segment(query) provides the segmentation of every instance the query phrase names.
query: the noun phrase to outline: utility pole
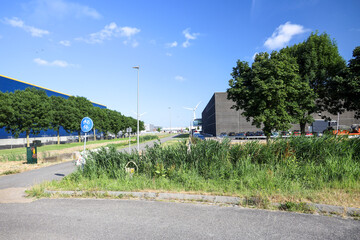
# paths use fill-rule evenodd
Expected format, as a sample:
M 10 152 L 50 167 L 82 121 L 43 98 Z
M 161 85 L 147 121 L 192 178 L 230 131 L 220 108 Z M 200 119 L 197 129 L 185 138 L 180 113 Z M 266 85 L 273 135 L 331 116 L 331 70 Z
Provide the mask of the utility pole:
M 139 67 L 140 66 L 137 66 L 133 67 L 133 68 L 138 70 L 137 83 L 137 150 L 139 154 Z

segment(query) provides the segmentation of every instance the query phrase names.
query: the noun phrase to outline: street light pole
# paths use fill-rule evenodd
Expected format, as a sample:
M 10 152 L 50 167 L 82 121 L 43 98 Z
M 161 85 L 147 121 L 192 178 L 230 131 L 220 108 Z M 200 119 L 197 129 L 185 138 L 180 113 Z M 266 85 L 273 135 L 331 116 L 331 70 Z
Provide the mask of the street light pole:
M 171 107 L 169 107 L 170 121 L 170 134 L 171 132 Z
M 138 70 L 137 85 L 137 150 L 139 154 L 139 67 L 140 66 L 137 66 L 133 67 L 133 68 Z
M 340 115 L 338 111 L 337 116 L 337 135 L 339 135 L 339 121 Z

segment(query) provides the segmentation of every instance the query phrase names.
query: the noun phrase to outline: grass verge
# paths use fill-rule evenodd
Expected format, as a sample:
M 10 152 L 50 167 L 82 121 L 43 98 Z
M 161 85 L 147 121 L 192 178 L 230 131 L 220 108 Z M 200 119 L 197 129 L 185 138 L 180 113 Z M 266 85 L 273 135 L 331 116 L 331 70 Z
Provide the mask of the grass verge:
M 77 142 L 73 143 L 69 143 L 57 145 L 58 144 L 50 145 L 46 145 L 38 147 L 37 148 L 38 155 L 42 157 L 50 155 L 50 152 L 69 149 L 78 148 L 82 148 L 84 144 L 83 142 L 80 143 Z M 15 161 L 24 161 L 27 159 L 25 158 L 26 148 L 24 147 L 22 148 L 6 149 L 0 150 L 0 162 Z M 117 138 L 119 139 L 90 141 L 86 143 L 88 149 L 96 148 L 98 145 L 102 145 L 106 147 L 109 146 L 114 146 L 118 148 L 122 148 L 128 146 L 129 142 L 129 138 Z M 150 135 L 140 136 L 140 142 L 150 141 L 156 139 L 171 136 L 170 134 L 165 134 L 161 135 Z M 136 135 L 130 138 L 132 144 L 136 144 Z
M 198 141 L 189 148 L 184 141 L 168 146 L 162 147 L 159 143 L 142 155 L 122 153 L 117 152 L 115 148 L 103 149 L 91 155 L 83 171 L 79 170 L 68 176 L 59 182 L 44 183 L 43 188 L 51 190 L 113 191 L 149 191 L 234 196 L 249 199 L 248 205 L 258 205 L 266 208 L 274 202 L 280 203 L 283 210 L 306 212 L 311 212 L 305 203 L 318 203 L 360 208 L 360 139 L 353 139 L 325 137 L 323 138 L 293 138 L 285 140 L 277 140 L 266 145 L 253 142 L 235 146 L 231 146 L 227 141 L 222 142 L 212 141 Z M 139 167 L 138 171 L 131 177 L 125 172 L 124 167 L 130 161 L 134 161 Z M 250 202 L 254 198 L 260 201 Z

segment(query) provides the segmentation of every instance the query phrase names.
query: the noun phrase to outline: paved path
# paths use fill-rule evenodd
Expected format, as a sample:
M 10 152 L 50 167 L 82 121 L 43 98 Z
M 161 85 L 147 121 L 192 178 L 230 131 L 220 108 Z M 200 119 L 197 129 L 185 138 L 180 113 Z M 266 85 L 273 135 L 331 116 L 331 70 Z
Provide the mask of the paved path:
M 158 140 L 153 140 L 155 141 L 151 141 L 143 143 L 139 145 L 140 152 L 146 150 L 146 147 L 153 147 L 155 142 L 158 142 Z M 177 136 L 171 136 L 169 137 L 162 138 L 161 137 L 160 142 L 163 143 L 172 139 Z M 133 151 L 137 150 L 137 145 L 135 144 L 130 147 L 130 152 Z M 127 147 L 124 148 L 119 151 L 129 152 L 129 148 Z M 180 137 L 179 140 L 181 140 Z
M 344 240 L 351 239 L 359 239 L 360 229 L 360 221 L 349 220 L 340 218 L 285 212 L 276 212 L 235 207 L 226 207 L 198 204 L 126 200 L 66 199 L 41 199 L 32 203 L 16 204 L 0 204 L 0 239 L 34 239 L 38 240 L 43 239 L 277 239 L 340 239 Z
M 44 181 L 59 180 L 72 172 L 77 168 L 72 161 L 53 165 L 46 167 L 28 171 L 16 174 L 9 175 L 0 177 L 0 189 L 11 188 L 26 187 L 30 187 L 33 185 L 40 183 Z

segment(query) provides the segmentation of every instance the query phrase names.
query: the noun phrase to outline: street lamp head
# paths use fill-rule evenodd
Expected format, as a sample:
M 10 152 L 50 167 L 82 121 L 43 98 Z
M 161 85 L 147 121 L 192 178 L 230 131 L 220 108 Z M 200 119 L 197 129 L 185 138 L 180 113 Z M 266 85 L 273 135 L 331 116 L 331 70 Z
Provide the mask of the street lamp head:
M 134 66 L 136 67 L 132 67 L 135 69 L 139 69 L 139 66 Z

